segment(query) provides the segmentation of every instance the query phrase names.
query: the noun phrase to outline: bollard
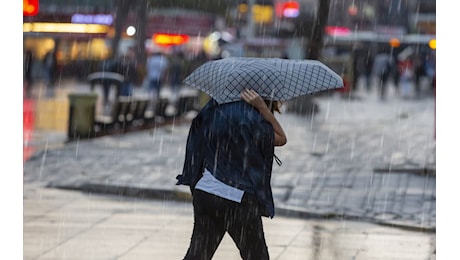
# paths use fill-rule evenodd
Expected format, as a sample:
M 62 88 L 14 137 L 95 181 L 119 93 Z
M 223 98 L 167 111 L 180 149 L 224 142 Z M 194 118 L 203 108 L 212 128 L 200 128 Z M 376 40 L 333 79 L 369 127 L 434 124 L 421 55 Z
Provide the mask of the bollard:
M 68 133 L 68 137 L 69 141 L 81 138 L 89 138 L 94 135 L 94 129 L 96 106 L 97 94 L 69 94 L 69 112 Z

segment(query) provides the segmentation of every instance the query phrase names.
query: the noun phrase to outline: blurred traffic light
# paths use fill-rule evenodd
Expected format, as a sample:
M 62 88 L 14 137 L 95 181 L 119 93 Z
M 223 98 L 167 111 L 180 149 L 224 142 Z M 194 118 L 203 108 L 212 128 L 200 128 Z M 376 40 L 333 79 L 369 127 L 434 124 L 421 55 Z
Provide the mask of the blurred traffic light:
M 38 14 L 39 8 L 39 0 L 23 0 L 23 16 L 34 16 Z

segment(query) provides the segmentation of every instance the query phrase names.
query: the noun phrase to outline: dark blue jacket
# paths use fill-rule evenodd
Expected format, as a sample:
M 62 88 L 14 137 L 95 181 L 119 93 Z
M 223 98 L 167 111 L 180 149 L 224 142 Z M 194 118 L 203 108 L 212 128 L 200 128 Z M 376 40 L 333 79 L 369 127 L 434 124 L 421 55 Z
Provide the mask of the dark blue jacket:
M 274 131 L 272 125 L 262 117 L 258 111 L 244 101 L 240 101 L 219 105 L 212 98 L 194 119 L 191 124 L 187 141 L 184 165 L 182 174 L 177 176 L 177 185 L 189 185 L 192 192 L 196 184 L 202 175 L 204 168 L 208 169 L 217 179 L 229 185 L 255 195 L 260 202 L 262 207 L 266 209 L 263 215 L 269 217 L 274 217 L 274 205 L 271 187 L 271 176 L 274 154 Z

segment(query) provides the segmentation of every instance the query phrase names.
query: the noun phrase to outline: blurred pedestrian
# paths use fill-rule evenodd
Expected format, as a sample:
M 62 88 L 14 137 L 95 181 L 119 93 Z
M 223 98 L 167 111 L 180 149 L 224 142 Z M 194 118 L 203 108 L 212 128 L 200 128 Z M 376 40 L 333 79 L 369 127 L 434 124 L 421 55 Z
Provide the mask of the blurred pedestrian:
M 414 83 L 416 96 L 419 97 L 421 93 L 421 81 L 422 77 L 426 75 L 425 70 L 425 64 L 424 60 L 421 56 L 420 54 L 418 55 L 416 55 L 414 59 Z
M 395 92 L 396 96 L 397 95 L 401 94 L 400 84 L 400 78 L 401 76 L 398 64 L 399 64 L 397 56 L 391 56 L 390 65 L 390 76 L 393 80 L 393 84 Z
M 131 96 L 135 85 L 138 80 L 138 75 L 135 49 L 131 47 L 127 51 L 123 56 L 116 59 L 112 65 L 113 71 L 120 74 L 124 77 L 124 81 L 122 82 L 121 87 L 119 94 L 121 96 Z
M 34 58 L 31 50 L 27 50 L 24 55 L 24 82 L 24 93 L 27 98 L 31 98 L 32 97 L 33 83 L 33 74 L 32 76 Z
M 399 78 L 399 83 L 401 95 L 402 98 L 409 98 L 411 94 L 412 89 L 413 75 L 414 75 L 413 70 L 413 63 L 410 58 L 404 58 L 406 59 L 399 60 L 398 64 Z
M 103 79 L 102 81 L 103 99 L 103 103 L 105 107 L 109 104 L 109 100 L 111 87 L 115 82 L 113 80 L 107 79 Z M 105 72 L 114 72 L 116 71 L 114 59 L 108 58 L 104 60 L 103 60 L 100 65 L 100 71 Z
M 191 73 L 200 66 L 210 60 L 206 53 L 205 54 L 204 50 L 200 50 L 200 52 L 195 56 L 191 59 L 190 64 L 188 67 L 188 71 L 186 72 L 186 76 L 187 75 Z M 201 91 L 199 93 L 199 104 L 201 107 L 208 102 L 210 97 L 205 92 Z
M 206 53 L 202 50 L 199 53 L 191 59 L 191 62 L 188 73 L 187 74 L 192 72 L 200 66 L 210 60 Z
M 185 54 L 181 51 L 174 51 L 171 56 L 168 62 L 167 77 L 168 83 L 171 89 L 172 97 L 172 101 L 175 105 L 179 97 L 179 94 L 182 84 L 183 79 L 185 78 L 186 63 Z
M 49 96 L 54 96 L 54 86 L 56 78 L 57 62 L 56 53 L 54 49 L 53 49 L 46 53 L 43 62 L 44 67 L 45 71 L 45 79 L 47 88 L 46 95 Z
M 188 185 L 193 196 L 194 218 L 194 225 L 189 247 L 183 259 L 208 259 L 212 258 L 226 232 L 230 235 L 238 248 L 243 259 L 255 259 L 259 260 L 270 259 L 265 239 L 262 220 L 262 216 L 273 218 L 274 214 L 274 205 L 271 187 L 271 176 L 274 153 L 274 147 L 286 144 L 287 140 L 284 131 L 274 115 L 275 110 L 279 112 L 279 101 L 264 101 L 254 90 L 245 90 L 240 94 L 243 100 L 219 105 L 213 98 L 207 103 L 192 122 L 187 141 L 184 166 L 182 174 L 177 176 L 177 184 Z
M 375 55 L 373 63 L 372 74 L 377 78 L 378 88 L 379 93 L 382 100 L 386 98 L 386 88 L 388 84 L 391 73 L 393 69 L 394 64 L 392 56 L 384 51 L 385 50 L 381 50 L 378 54 Z
M 366 90 L 369 92 L 371 88 L 372 84 L 372 75 L 373 61 L 374 63 L 373 57 L 369 52 L 368 54 L 364 60 L 364 73 L 366 85 Z
M 147 60 L 147 91 L 151 100 L 151 108 L 155 113 L 157 110 L 157 102 L 160 98 L 161 87 L 163 87 L 169 62 L 166 56 L 159 50 L 155 48 L 151 53 Z

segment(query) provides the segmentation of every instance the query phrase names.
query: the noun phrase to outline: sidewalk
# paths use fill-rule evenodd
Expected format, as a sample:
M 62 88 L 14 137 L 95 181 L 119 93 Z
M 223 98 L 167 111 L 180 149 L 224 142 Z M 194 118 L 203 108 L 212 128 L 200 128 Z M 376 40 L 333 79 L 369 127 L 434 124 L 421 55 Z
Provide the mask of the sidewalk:
M 24 197 L 23 250 L 23 259 L 58 260 L 66 259 L 85 260 L 104 260 L 111 259 L 124 260 L 137 260 L 150 259 L 173 260 L 182 259 L 188 246 L 193 226 L 193 210 L 191 204 L 182 202 L 92 194 L 56 189 L 41 188 L 29 183 L 25 186 Z M 274 260 L 341 260 L 345 259 L 364 260 L 376 259 L 435 260 L 436 234 L 417 231 L 410 231 L 363 222 L 307 219 L 277 216 L 273 219 L 263 218 L 266 239 L 270 256 Z M 213 259 L 240 260 L 237 249 L 230 237 L 226 234 Z
M 274 164 L 272 183 L 277 216 L 361 221 L 425 232 L 436 232 L 436 147 L 434 137 L 434 99 L 429 97 L 416 100 L 404 100 L 390 95 L 386 101 L 381 101 L 372 93 L 359 100 L 351 101 L 334 96 L 316 98 L 321 112 L 313 117 L 305 117 L 286 113 L 278 116 L 288 135 L 288 144 L 274 151 L 284 164 L 280 167 Z M 38 184 L 42 186 L 141 197 L 183 200 L 190 200 L 188 187 L 175 185 L 175 176 L 181 172 L 189 123 L 170 125 L 145 131 L 65 143 L 52 143 L 46 133 L 40 137 L 47 145 L 24 163 L 24 182 Z

